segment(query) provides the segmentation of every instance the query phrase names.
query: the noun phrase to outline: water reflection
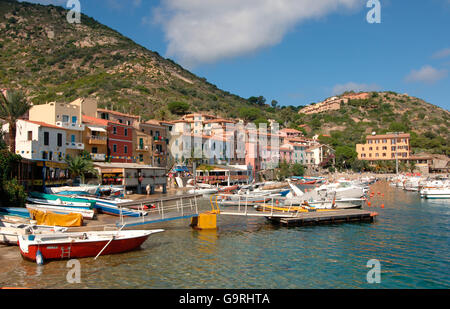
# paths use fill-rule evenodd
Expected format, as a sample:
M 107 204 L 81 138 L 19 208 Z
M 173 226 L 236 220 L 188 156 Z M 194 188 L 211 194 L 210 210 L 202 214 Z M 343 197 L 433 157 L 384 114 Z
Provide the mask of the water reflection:
M 41 266 L 22 260 L 16 249 L 7 250 L 8 264 L 0 273 L 0 285 L 42 288 L 263 288 L 448 288 L 450 280 L 450 244 L 449 240 L 450 222 L 448 202 L 421 199 L 418 193 L 406 192 L 389 186 L 385 183 L 376 183 L 371 189 L 375 194 L 371 209 L 380 214 L 374 224 L 361 223 L 287 228 L 273 225 L 264 218 L 253 218 L 218 216 L 218 230 L 192 230 L 189 219 L 149 225 L 144 228 L 164 228 L 165 232 L 149 238 L 139 250 L 122 254 L 102 256 L 96 261 L 90 258 L 80 260 L 82 269 L 81 284 L 69 284 L 66 280 L 67 270 L 66 261 L 56 261 Z M 371 259 L 379 259 L 382 269 L 382 284 L 374 286 L 366 283 L 367 263 Z M 206 210 L 210 207 L 208 199 L 201 201 L 200 208 Z M 6 257 L 0 257 L 2 264 Z M 379 208 L 382 203 L 386 208 Z

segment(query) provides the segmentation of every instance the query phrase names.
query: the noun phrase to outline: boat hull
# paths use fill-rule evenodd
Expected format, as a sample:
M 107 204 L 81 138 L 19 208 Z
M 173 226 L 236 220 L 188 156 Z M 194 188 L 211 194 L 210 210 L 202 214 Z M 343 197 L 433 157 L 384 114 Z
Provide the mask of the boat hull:
M 26 236 L 20 236 L 18 241 L 20 251 L 24 259 L 35 261 L 39 250 L 44 261 L 53 260 L 94 257 L 98 255 L 105 255 L 121 253 L 131 251 L 140 247 L 148 238 L 151 234 L 161 232 L 164 230 L 150 230 L 148 231 L 95 232 L 77 233 L 69 233 L 65 234 L 36 237 L 37 238 L 29 240 Z
M 21 251 L 23 258 L 32 261 L 36 261 L 37 250 L 40 251 L 44 260 L 56 260 L 78 258 L 94 257 L 106 246 L 109 241 L 105 240 L 103 241 L 95 241 L 88 243 L 60 243 L 44 245 L 30 245 L 28 248 L 28 252 Z M 120 253 L 134 250 L 141 246 L 147 239 L 149 235 L 144 236 L 131 239 L 113 240 L 100 255 L 106 255 Z

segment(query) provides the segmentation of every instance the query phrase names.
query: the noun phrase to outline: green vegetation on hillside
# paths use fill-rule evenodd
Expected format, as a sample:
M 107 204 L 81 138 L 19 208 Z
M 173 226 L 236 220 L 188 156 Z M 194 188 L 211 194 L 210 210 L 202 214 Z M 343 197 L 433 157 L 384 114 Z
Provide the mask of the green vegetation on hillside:
M 52 101 L 69 102 L 80 97 L 92 97 L 98 99 L 100 107 L 142 116 L 143 120 L 155 118 L 170 120 L 178 119 L 183 112 L 208 112 L 221 117 L 238 118 L 257 123 L 267 123 L 269 119 L 273 119 L 285 127 L 301 130 L 310 136 L 320 135 L 320 140 L 334 148 L 345 147 L 354 149 L 355 144 L 364 142 L 365 136 L 373 132 L 379 134 L 395 131 L 411 132 L 411 144 L 415 152 L 423 151 L 450 155 L 449 112 L 416 98 L 391 92 L 374 92 L 367 100 L 353 100 L 341 105 L 341 109 L 312 115 L 298 114 L 302 106 L 286 106 L 275 100 L 268 101 L 259 94 L 246 99 L 219 89 L 204 78 L 199 77 L 184 69 L 173 61 L 143 47 L 113 30 L 84 15 L 80 25 L 70 24 L 66 21 L 67 10 L 57 6 L 46 6 L 10 0 L 1 0 L 0 5 L 0 88 L 9 88 L 22 91 L 32 104 L 41 104 Z M 304 131 L 301 125 L 307 125 L 311 130 Z

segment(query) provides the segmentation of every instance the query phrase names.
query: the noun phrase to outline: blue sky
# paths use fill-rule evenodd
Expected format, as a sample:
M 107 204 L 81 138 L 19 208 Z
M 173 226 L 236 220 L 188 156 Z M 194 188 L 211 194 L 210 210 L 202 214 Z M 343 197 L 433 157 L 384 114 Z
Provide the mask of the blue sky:
M 194 73 L 205 78 L 222 89 L 244 97 L 264 95 L 269 103 L 273 98 L 283 105 L 306 105 L 347 90 L 389 90 L 418 97 L 446 109 L 450 110 L 450 0 L 379 0 L 381 7 L 381 24 L 369 24 L 365 16 L 372 9 L 367 7 L 367 0 L 147 0 L 80 0 L 82 13 L 90 16 L 146 47 L 176 61 Z M 66 0 L 38 0 L 29 2 L 50 3 L 66 6 Z

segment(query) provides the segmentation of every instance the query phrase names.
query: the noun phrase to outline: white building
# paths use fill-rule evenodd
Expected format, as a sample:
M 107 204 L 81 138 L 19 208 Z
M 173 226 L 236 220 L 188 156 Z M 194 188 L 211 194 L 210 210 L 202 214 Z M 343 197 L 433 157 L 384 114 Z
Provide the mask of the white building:
M 35 160 L 46 160 L 56 162 L 65 162 L 66 154 L 66 129 L 53 125 L 37 121 L 23 120 L 18 120 L 16 124 L 16 154 L 20 155 L 24 158 Z M 4 132 L 9 132 L 9 125 L 5 124 L 2 128 Z

